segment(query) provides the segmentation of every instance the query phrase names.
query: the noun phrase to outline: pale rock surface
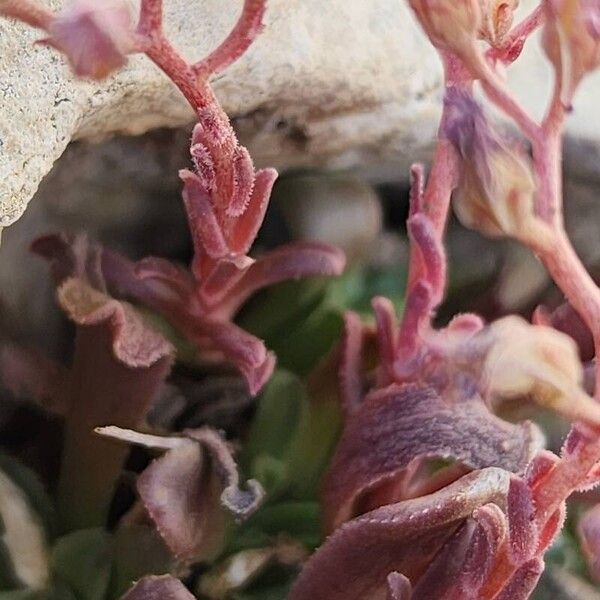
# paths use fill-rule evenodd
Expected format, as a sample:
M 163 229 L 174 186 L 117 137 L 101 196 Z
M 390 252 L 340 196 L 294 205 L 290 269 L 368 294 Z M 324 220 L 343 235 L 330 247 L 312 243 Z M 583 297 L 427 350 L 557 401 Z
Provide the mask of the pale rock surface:
M 337 165 L 357 163 L 359 148 L 388 155 L 406 155 L 408 146 L 420 146 L 423 139 L 430 140 L 435 129 L 436 103 L 433 99 L 439 88 L 439 68 L 434 54 L 423 51 L 426 44 L 403 3 L 396 0 L 270 0 L 265 31 L 247 54 L 214 82 L 217 93 L 229 115 L 246 117 L 240 125 L 260 163 L 322 162 L 322 157 L 336 157 Z M 137 134 L 156 127 L 182 125 L 194 118 L 189 108 L 165 77 L 144 57 L 133 57 L 128 68 L 100 84 L 74 81 L 60 56 L 50 50 L 32 44 L 40 33 L 0 19 L 0 223 L 7 226 L 19 217 L 41 180 L 72 139 L 95 138 L 118 132 Z M 189 58 L 199 58 L 220 41 L 232 25 L 242 5 L 241 0 L 165 0 L 168 28 L 179 49 Z M 56 7 L 62 3 L 55 0 L 48 3 Z
M 403 179 L 410 160 L 424 158 L 435 133 L 440 101 L 441 75 L 439 62 L 403 0 L 270 0 L 265 31 L 245 56 L 214 82 L 217 93 L 258 163 L 284 168 L 294 165 L 316 165 L 336 168 L 362 166 L 372 179 Z M 72 139 L 99 138 L 115 133 L 138 134 L 157 127 L 175 127 L 190 122 L 194 117 L 179 94 L 145 57 L 133 57 L 127 69 L 100 84 L 74 81 L 60 56 L 48 49 L 31 44 L 40 34 L 7 20 L 0 20 L 0 226 L 12 224 L 23 212 L 39 184 Z M 243 0 L 165 0 L 168 30 L 183 54 L 197 59 L 217 44 L 232 26 Z M 535 41 L 511 76 L 516 90 L 533 112 L 541 112 L 544 94 L 551 84 L 551 73 Z M 600 122 L 596 106 L 600 91 L 600 74 L 587 80 L 568 128 L 575 139 L 590 142 L 595 149 L 600 136 Z M 597 159 L 587 165 L 594 172 L 600 172 Z M 533 0 L 524 1 L 522 14 L 533 5 Z M 45 0 L 56 8 L 60 0 Z

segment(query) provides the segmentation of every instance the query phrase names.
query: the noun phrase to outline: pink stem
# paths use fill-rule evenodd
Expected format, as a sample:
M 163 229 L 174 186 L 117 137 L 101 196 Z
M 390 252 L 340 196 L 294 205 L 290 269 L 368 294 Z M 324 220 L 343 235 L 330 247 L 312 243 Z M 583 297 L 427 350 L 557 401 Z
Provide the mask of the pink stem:
M 34 27 L 47 30 L 53 18 L 52 12 L 33 0 L 0 0 L 0 14 L 17 19 Z
M 140 8 L 140 16 L 138 26 L 138 32 L 143 35 L 147 36 L 160 34 L 162 32 L 163 10 L 162 0 L 142 0 Z
M 505 63 L 512 63 L 519 57 L 526 41 L 544 22 L 544 8 L 541 3 L 524 19 L 512 29 L 504 41 L 502 47 L 489 49 L 487 56 L 491 61 L 500 60 Z
M 221 72 L 243 55 L 261 32 L 263 25 L 263 19 L 266 8 L 266 0 L 245 0 L 242 13 L 233 29 L 224 41 L 207 57 L 193 65 L 194 72 L 203 79 L 213 74 Z

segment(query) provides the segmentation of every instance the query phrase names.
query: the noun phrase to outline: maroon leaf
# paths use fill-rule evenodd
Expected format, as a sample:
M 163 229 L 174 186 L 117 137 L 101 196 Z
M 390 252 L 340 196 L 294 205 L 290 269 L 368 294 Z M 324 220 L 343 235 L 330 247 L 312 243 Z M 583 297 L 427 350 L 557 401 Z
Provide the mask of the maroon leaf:
M 393 386 L 369 396 L 359 410 L 348 418 L 342 437 L 324 480 L 322 501 L 326 531 L 331 531 L 347 520 L 359 514 L 369 495 L 386 486 L 391 497 L 380 499 L 382 503 L 400 500 L 409 492 L 410 479 L 414 472 L 416 462 L 426 459 L 450 459 L 472 469 L 495 466 L 517 473 L 522 471 L 539 448 L 541 441 L 538 429 L 532 424 L 512 425 L 494 416 L 479 399 L 475 399 L 454 405 L 447 405 L 433 388 L 416 385 Z
M 508 521 L 506 516 L 498 506 L 490 503 L 474 510 L 473 517 L 477 524 L 466 559 L 456 585 L 457 589 L 461 591 L 463 595 L 472 594 L 480 588 L 493 568 L 494 560 L 508 536 Z
M 275 356 L 267 350 L 263 342 L 259 339 L 235 325 L 227 321 L 207 320 L 198 319 L 191 321 L 187 331 L 188 335 L 198 343 L 201 348 L 203 344 L 208 344 L 209 348 L 216 349 L 221 353 L 222 359 L 235 365 L 242 373 L 246 379 L 251 394 L 256 394 L 271 376 L 275 365 Z
M 146 577 L 137 582 L 120 600 L 195 600 L 193 596 L 181 582 L 173 577 L 167 575 L 158 577 L 152 576 Z
M 445 544 L 438 553 L 416 585 L 413 593 L 412 600 L 458 600 L 464 598 L 469 598 L 460 587 L 463 568 L 472 543 L 477 524 L 471 519 L 467 519 L 464 523 Z
M 127 452 L 124 448 L 111 445 L 93 434 L 94 428 L 110 423 L 125 427 L 135 427 L 141 424 L 171 366 L 173 349 L 167 341 L 151 329 L 131 307 L 93 289 L 81 280 L 69 278 L 60 286 L 58 293 L 59 304 L 77 326 L 74 362 L 69 375 L 64 449 L 58 496 L 64 523 L 75 528 L 102 524 Z
M 494 600 L 528 600 L 534 590 L 544 569 L 544 563 L 542 558 L 535 558 L 523 565 L 513 576 L 501 593 L 496 596 Z
M 504 506 L 511 475 L 502 469 L 489 468 L 469 474 L 434 494 L 382 507 L 346 523 L 331 535 L 319 550 L 308 561 L 291 591 L 288 600 L 355 600 L 385 598 L 388 591 L 387 577 L 390 572 L 399 572 L 409 579 L 414 587 L 439 551 L 478 507 L 492 503 Z
M 201 179 L 195 174 L 187 170 L 181 170 L 180 176 L 184 183 L 183 197 L 196 255 L 200 256 L 206 253 L 212 258 L 221 258 L 231 254 L 229 250 L 209 194 L 203 186 Z
M 2 344 L 0 348 L 0 381 L 16 399 L 25 399 L 34 402 L 44 409 L 56 414 L 64 416 L 67 411 L 65 390 L 67 382 L 68 372 L 62 365 L 48 358 L 35 350 L 28 350 L 9 344 Z
M 509 552 L 513 564 L 518 565 L 525 563 L 535 555 L 538 544 L 538 533 L 535 518 L 534 504 L 531 489 L 522 479 L 514 478 L 511 482 L 507 502 L 507 511 L 509 526 Z
M 227 220 L 228 237 L 230 246 L 233 251 L 238 254 L 244 254 L 248 253 L 262 224 L 269 202 L 272 189 L 278 175 L 274 169 L 264 169 L 256 172 L 253 190 L 246 210 L 243 215 L 243 218 L 231 218 Z

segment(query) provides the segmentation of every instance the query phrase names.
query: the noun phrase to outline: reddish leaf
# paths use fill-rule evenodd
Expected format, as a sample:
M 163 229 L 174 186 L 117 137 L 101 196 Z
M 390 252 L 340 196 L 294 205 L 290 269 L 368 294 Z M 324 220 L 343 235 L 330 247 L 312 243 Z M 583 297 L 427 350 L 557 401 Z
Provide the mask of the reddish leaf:
M 535 558 L 524 565 L 516 572 L 501 593 L 495 597 L 495 600 L 528 600 L 534 590 L 544 569 L 544 561 L 540 558 Z
M 223 304 L 218 309 L 218 313 L 229 316 L 235 314 L 248 298 L 261 289 L 284 281 L 300 279 L 313 276 L 336 276 L 341 274 L 345 267 L 345 257 L 342 251 L 330 245 L 319 243 L 298 242 L 278 248 L 260 257 L 250 267 L 241 279 L 231 290 Z
M 137 582 L 120 600 L 195 600 L 194 597 L 180 581 L 171 576 L 166 575 L 158 577 L 152 576 L 146 577 Z
M 275 358 L 273 354 L 268 352 L 263 342 L 259 339 L 230 322 L 226 321 L 206 320 L 196 319 L 190 323 L 187 335 L 198 342 L 201 347 L 204 342 L 211 348 L 218 350 L 224 360 L 236 366 L 246 378 L 251 394 L 256 394 L 268 379 L 272 373 L 275 363 Z
M 291 591 L 288 600 L 362 600 L 368 598 L 384 598 L 388 592 L 387 577 L 390 572 L 400 572 L 415 585 L 443 546 L 478 507 L 493 503 L 504 505 L 511 474 L 499 469 L 491 468 L 472 473 L 431 495 L 382 507 L 350 521 L 338 529 L 308 561 Z
M 226 219 L 228 233 L 227 237 L 231 248 L 234 253 L 241 255 L 248 253 L 262 224 L 269 202 L 272 189 L 278 174 L 274 169 L 264 169 L 256 172 L 253 190 L 246 209 L 242 217 Z
M 214 258 L 223 258 L 231 253 L 228 247 L 209 195 L 198 176 L 187 170 L 181 170 L 180 176 L 184 183 L 183 197 L 196 255 L 200 256 L 205 253 Z
M 519 566 L 535 556 L 538 543 L 538 533 L 535 518 L 534 503 L 531 491 L 527 483 L 520 479 L 514 478 L 511 482 L 507 500 L 507 511 L 509 526 L 509 551 L 512 563 Z
M 255 176 L 254 167 L 252 160 L 247 149 L 242 146 L 238 146 L 234 152 L 233 163 L 233 192 L 231 201 L 226 211 L 227 215 L 231 217 L 238 217 L 244 214 L 248 206 L 253 189 Z
M 94 526 L 102 524 L 126 455 L 126 449 L 113 446 L 93 435 L 93 428 L 110 423 L 125 427 L 139 427 L 171 367 L 173 348 L 164 338 L 150 328 L 131 306 L 117 301 L 93 289 L 81 280 L 69 278 L 60 286 L 58 296 L 62 308 L 77 326 L 75 354 L 69 377 L 64 453 L 59 486 L 59 500 L 64 524 L 74 527 Z
M 415 462 L 425 459 L 449 459 L 461 463 L 469 469 L 497 466 L 512 472 L 521 472 L 539 448 L 541 438 L 537 428 L 530 423 L 512 425 L 494 416 L 480 400 L 476 399 L 455 405 L 447 405 L 433 388 L 414 385 L 394 385 L 368 397 L 359 410 L 348 418 L 343 435 L 324 480 L 323 491 L 324 521 L 326 530 L 331 531 L 360 512 L 360 507 L 368 495 L 379 488 L 393 484 L 388 502 L 401 499 L 403 491 L 406 492 Z

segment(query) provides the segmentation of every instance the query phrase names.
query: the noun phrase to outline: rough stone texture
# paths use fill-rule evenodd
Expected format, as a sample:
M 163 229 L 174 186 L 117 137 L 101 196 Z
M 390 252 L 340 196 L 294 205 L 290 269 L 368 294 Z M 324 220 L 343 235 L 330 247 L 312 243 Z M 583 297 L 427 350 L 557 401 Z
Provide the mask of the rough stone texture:
M 406 145 L 432 138 L 435 116 L 430 95 L 438 89 L 439 75 L 435 55 L 422 53 L 423 40 L 405 6 L 397 0 L 270 0 L 266 30 L 247 55 L 214 82 L 226 110 L 233 116 L 246 116 L 241 127 L 257 148 L 260 162 L 276 162 L 282 165 L 336 155 L 360 146 L 377 147 L 386 138 L 386 146 L 402 153 Z M 115 132 L 138 133 L 160 126 L 176 126 L 190 121 L 193 115 L 170 83 L 143 57 L 134 57 L 127 69 L 99 85 L 74 81 L 62 59 L 51 50 L 30 44 L 39 34 L 17 24 L 0 21 L 0 206 L 1 224 L 11 224 L 21 214 L 40 181 L 71 139 L 101 136 Z M 199 58 L 219 42 L 232 25 L 241 6 L 241 0 L 165 0 L 168 28 L 182 53 L 191 58 Z M 342 162 L 355 163 L 351 154 Z
M 434 134 L 439 110 L 440 68 L 437 58 L 417 26 L 403 0 L 270 0 L 265 31 L 246 56 L 215 81 L 215 89 L 259 163 L 282 167 L 313 164 L 335 167 L 365 167 L 370 177 L 382 179 L 404 174 L 409 161 L 422 157 Z M 46 173 L 72 139 L 96 138 L 115 133 L 137 134 L 161 126 L 176 126 L 189 122 L 194 117 L 173 86 L 143 57 L 134 57 L 127 69 L 99 85 L 74 81 L 60 56 L 46 48 L 31 45 L 39 34 L 20 25 L 0 19 L 0 226 L 14 222 L 21 214 Z M 191 58 L 198 58 L 220 41 L 235 20 L 243 0 L 165 0 L 168 28 L 181 51 Z M 511 77 L 529 107 L 539 113 L 543 106 L 542 97 L 551 84 L 551 74 L 535 41 Z M 595 106 L 600 90 L 600 74 L 587 80 L 568 128 L 576 140 L 600 141 L 600 123 Z M 534 4 L 534 0 L 523 1 L 522 14 Z M 588 166 L 597 173 L 597 159 Z M 56 8 L 61 0 L 46 0 Z

